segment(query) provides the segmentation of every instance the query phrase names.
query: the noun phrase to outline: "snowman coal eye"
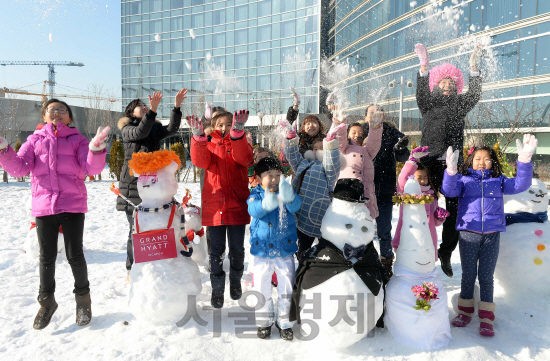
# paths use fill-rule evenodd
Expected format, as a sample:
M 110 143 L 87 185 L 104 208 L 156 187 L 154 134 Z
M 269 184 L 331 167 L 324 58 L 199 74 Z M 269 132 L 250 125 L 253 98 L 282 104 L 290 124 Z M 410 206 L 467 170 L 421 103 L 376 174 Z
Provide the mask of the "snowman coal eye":
M 352 228 L 352 224 L 346 224 L 346 228 L 349 229 L 351 229 Z
M 530 195 L 531 194 L 535 194 L 535 191 L 534 191 L 530 189 L 529 190 Z
M 360 229 L 364 232 L 368 232 L 368 228 L 365 226 L 364 226 Z

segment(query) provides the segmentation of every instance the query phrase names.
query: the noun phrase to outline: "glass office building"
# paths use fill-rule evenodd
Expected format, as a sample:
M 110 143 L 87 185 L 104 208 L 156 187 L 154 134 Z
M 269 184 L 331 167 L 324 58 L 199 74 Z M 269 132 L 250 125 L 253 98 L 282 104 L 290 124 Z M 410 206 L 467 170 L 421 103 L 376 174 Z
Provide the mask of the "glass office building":
M 443 1 L 438 10 L 446 9 L 446 14 L 433 15 L 429 0 L 337 0 L 332 2 L 326 10 L 331 22 L 323 47 L 331 60 L 347 61 L 354 70 L 348 77 L 331 85 L 345 90 L 351 105 L 348 110 L 352 113 L 363 114 L 366 106 L 374 101 L 383 104 L 394 118 L 398 117 L 399 87 L 389 89 L 388 82 L 402 78 L 413 81 L 413 88 L 404 87 L 404 119 L 403 130 L 413 132 L 421 129 L 421 120 L 415 98 L 416 84 L 419 62 L 414 50 L 415 43 L 423 43 L 430 49 L 432 67 L 448 61 L 462 70 L 466 79 L 469 72 L 468 59 L 475 45 L 472 35 L 491 40 L 482 59 L 480 68 L 484 77 L 482 100 L 467 119 L 471 125 L 492 128 L 505 127 L 515 115 L 527 119 L 524 124 L 540 127 L 537 131 L 549 131 L 550 111 L 550 48 L 547 44 L 550 39 L 550 0 L 477 0 Z M 538 151 L 550 154 L 550 148 L 541 147 Z M 484 110 L 492 110 L 494 114 L 490 116 Z M 544 142 L 550 145 L 550 137 Z
M 211 104 L 224 106 L 230 111 L 238 109 L 249 109 L 253 115 L 259 112 L 270 114 L 286 114 L 286 110 L 292 103 L 288 89 L 292 85 L 302 97 L 301 112 L 318 113 L 320 33 L 320 0 L 152 0 L 122 1 L 121 25 L 122 43 L 122 101 L 124 105 L 137 97 L 145 98 L 154 91 L 163 91 L 164 97 L 159 113 L 161 118 L 168 117 L 178 90 L 185 87 L 189 89 L 188 98 L 184 103 L 184 113 L 202 114 L 205 100 Z

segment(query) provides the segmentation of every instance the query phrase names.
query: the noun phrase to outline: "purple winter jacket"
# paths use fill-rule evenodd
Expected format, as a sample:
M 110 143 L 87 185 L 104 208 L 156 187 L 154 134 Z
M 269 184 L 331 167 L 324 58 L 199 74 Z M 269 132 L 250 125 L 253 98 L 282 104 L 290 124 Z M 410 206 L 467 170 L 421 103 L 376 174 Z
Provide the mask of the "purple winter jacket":
M 17 154 L 10 145 L 0 152 L 0 164 L 12 177 L 21 177 L 31 172 L 32 208 L 32 216 L 36 217 L 57 214 L 66 212 L 73 213 L 87 213 L 87 193 L 84 181 L 86 174 L 99 174 L 105 166 L 106 149 L 100 152 L 89 151 L 89 141 L 75 128 L 69 127 L 63 124 L 57 124 L 57 131 L 51 123 L 38 128 L 21 147 Z
M 466 230 L 481 233 L 502 232 L 506 230 L 503 195 L 517 194 L 526 190 L 530 187 L 533 174 L 533 167 L 532 162 L 528 163 L 517 162 L 517 178 L 508 178 L 503 175 L 499 177 L 490 178 L 491 170 L 474 170 L 470 168 L 467 175 L 458 174 L 451 176 L 445 170 L 441 192 L 448 197 L 459 197 L 456 230 Z

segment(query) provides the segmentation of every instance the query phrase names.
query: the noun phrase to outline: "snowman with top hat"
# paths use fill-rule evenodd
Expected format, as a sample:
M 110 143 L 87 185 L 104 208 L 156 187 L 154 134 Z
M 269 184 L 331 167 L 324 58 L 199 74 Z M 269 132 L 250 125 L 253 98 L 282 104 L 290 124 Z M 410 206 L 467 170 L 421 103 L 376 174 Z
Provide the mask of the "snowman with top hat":
M 357 179 L 339 179 L 332 193 L 333 199 L 324 216 L 321 227 L 322 236 L 318 244 L 304 252 L 296 274 L 296 280 L 292 295 L 290 319 L 298 321 L 294 333 L 300 332 L 301 337 L 315 342 L 324 347 L 345 348 L 359 341 L 372 331 L 383 312 L 384 286 L 384 269 L 372 241 L 374 234 L 374 223 L 365 202 L 363 183 Z
M 386 312 L 384 318 L 384 323 L 394 338 L 402 344 L 419 349 L 426 350 L 438 349 L 447 346 L 451 338 L 447 297 L 443 284 L 437 274 L 435 267 L 435 263 L 437 259 L 437 251 L 434 247 L 426 213 L 425 204 L 434 201 L 433 196 L 423 196 L 419 183 L 412 177 L 406 181 L 404 189 L 405 194 L 400 196 L 403 206 L 402 225 L 400 241 L 396 251 L 396 262 L 394 268 L 394 274 L 386 288 Z

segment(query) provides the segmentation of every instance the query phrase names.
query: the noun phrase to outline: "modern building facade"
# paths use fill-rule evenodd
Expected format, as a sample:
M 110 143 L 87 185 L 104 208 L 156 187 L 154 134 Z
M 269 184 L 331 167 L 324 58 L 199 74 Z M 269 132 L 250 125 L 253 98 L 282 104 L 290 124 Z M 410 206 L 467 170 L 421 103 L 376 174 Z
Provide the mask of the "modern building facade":
M 469 125 L 486 133 L 498 133 L 507 127 L 530 128 L 538 133 L 540 147 L 537 153 L 550 154 L 550 49 L 547 44 L 550 39 L 550 0 L 508 0 L 504 1 L 484 0 L 453 0 L 441 1 L 434 12 L 431 0 L 404 1 L 400 0 L 337 0 L 331 2 L 327 10 L 331 25 L 322 48 L 330 60 L 348 62 L 354 70 L 349 76 L 331 85 L 343 89 L 351 105 L 348 109 L 350 113 L 363 113 L 366 106 L 374 102 L 382 104 L 394 119 L 398 119 L 399 107 L 399 86 L 389 89 L 388 84 L 394 80 L 412 80 L 412 88 L 404 87 L 403 106 L 403 130 L 416 135 L 421 128 L 421 118 L 415 100 L 416 80 L 419 64 L 414 49 L 415 43 L 423 43 L 429 48 L 432 67 L 448 61 L 460 68 L 467 78 L 469 71 L 468 60 L 476 41 L 486 41 L 491 38 L 481 62 L 481 69 L 484 79 L 482 100 L 468 117 Z
M 159 113 L 161 118 L 168 117 L 177 91 L 184 87 L 190 89 L 182 110 L 186 113 L 202 114 L 205 101 L 215 105 L 223 105 L 230 111 L 238 109 L 249 109 L 252 115 L 259 113 L 270 114 L 284 114 L 291 103 L 288 90 L 291 85 L 302 97 L 301 111 L 311 113 L 317 113 L 319 104 L 320 0 L 150 0 L 128 1 L 122 0 L 122 101 L 124 106 L 137 97 L 144 98 L 154 91 L 163 91 L 164 99 Z

